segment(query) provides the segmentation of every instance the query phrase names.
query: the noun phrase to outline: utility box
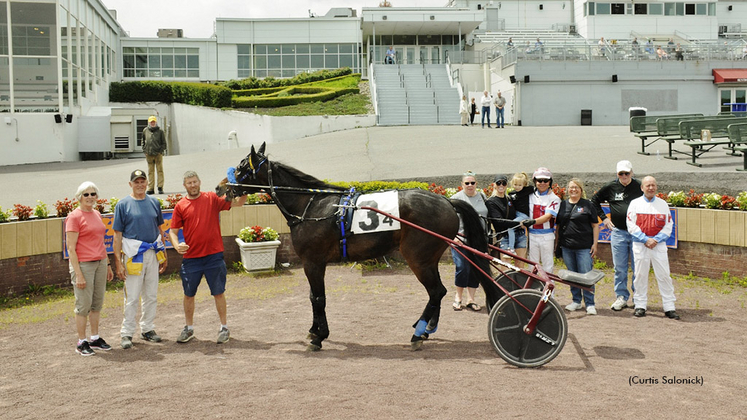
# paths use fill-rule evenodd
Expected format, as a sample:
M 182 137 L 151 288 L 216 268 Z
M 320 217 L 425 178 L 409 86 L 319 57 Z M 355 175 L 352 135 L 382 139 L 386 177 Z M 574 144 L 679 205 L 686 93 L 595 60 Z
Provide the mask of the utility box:
M 585 110 L 581 109 L 581 125 L 584 126 L 591 126 L 592 124 L 592 110 L 586 109 L 588 110 Z
M 152 115 L 157 115 L 155 109 L 137 108 L 139 109 L 111 108 L 110 127 L 111 152 L 115 155 L 123 155 L 133 153 L 142 153 L 143 140 L 142 137 L 142 132 L 148 125 L 148 118 Z M 158 125 L 164 127 L 166 123 L 159 118 Z
M 647 112 L 647 108 L 639 107 L 630 107 L 629 110 L 629 117 L 640 116 L 646 116 Z

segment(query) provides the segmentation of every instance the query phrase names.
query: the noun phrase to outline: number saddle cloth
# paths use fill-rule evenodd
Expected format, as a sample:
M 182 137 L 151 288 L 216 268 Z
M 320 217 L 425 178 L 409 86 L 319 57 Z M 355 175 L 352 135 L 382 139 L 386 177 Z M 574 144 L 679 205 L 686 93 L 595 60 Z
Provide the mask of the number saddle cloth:
M 400 229 L 400 223 L 390 216 L 399 217 L 398 191 L 394 190 L 367 194 L 356 193 L 352 188 L 349 193 L 341 197 L 339 215 L 337 220 L 341 235 L 340 244 L 342 260 L 347 262 L 347 237 L 357 234 L 375 233 Z M 364 206 L 376 208 L 386 214 L 367 209 L 360 209 Z

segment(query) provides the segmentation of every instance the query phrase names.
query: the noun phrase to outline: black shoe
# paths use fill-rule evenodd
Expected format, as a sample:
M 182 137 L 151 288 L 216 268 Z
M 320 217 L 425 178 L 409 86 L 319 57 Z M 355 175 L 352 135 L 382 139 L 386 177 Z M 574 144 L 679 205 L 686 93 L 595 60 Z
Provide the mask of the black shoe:
M 153 342 L 160 342 L 162 341 L 161 337 L 157 335 L 157 333 L 153 330 L 149 331 L 141 334 L 142 339 Z
M 102 338 L 100 336 L 97 340 L 93 341 L 89 344 L 90 347 L 94 349 L 107 351 L 111 350 L 111 346 L 105 342 L 106 341 Z
M 164 192 L 163 188 L 158 188 L 159 194 L 164 194 Z
M 84 340 L 81 344 L 77 345 L 76 350 L 77 353 L 83 356 L 90 356 L 95 355 L 95 353 L 91 348 L 88 342 Z
M 670 310 L 672 311 L 667 311 L 665 312 L 665 316 L 670 319 L 679 320 L 680 318 L 680 317 L 676 312 L 675 310 Z
M 636 308 L 634 312 L 634 316 L 637 317 L 645 317 L 646 315 L 646 309 L 640 308 Z
M 146 191 L 146 194 L 149 195 L 153 195 L 154 193 L 154 191 L 153 190 L 150 190 Z

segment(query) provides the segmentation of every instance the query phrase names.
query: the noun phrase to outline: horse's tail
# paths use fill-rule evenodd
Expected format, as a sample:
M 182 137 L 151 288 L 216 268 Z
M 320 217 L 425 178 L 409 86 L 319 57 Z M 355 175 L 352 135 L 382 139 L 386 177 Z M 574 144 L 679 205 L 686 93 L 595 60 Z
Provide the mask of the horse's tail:
M 450 200 L 453 206 L 460 217 L 464 228 L 464 234 L 468 245 L 473 248 L 484 253 L 488 253 L 488 245 L 487 236 L 483 226 L 482 220 L 471 204 L 461 200 Z M 484 275 L 471 266 L 470 275 L 473 280 L 477 279 L 483 287 L 486 295 L 486 303 L 489 311 L 493 306 L 504 294 L 495 284 L 490 277 Z M 491 267 L 488 259 L 465 250 L 465 255 L 483 271 L 489 275 L 491 274 Z

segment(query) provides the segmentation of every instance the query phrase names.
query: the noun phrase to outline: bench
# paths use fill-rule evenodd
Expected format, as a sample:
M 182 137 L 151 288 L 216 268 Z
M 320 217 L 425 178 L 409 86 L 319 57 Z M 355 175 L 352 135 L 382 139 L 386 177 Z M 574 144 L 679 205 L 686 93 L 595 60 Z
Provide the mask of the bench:
M 685 132 L 686 138 L 680 131 L 680 123 L 690 121 L 714 120 L 727 119 L 733 119 L 735 116 L 728 114 L 722 114 L 724 115 L 710 116 L 700 116 L 681 118 L 668 118 L 657 120 L 657 126 L 658 132 L 662 135 L 661 139 L 668 143 L 668 150 L 665 158 L 675 160 L 679 159 L 673 154 L 676 153 L 688 154 L 688 153 L 673 149 L 674 142 L 685 140 L 690 140 L 700 137 L 700 131 L 697 132 L 697 136 Z
M 729 126 L 729 138 L 732 142 L 731 149 L 734 154 L 741 153 L 743 157 L 743 168 L 737 168 L 736 171 L 747 171 L 747 124 L 733 124 Z
M 741 155 L 735 151 L 735 147 L 747 144 L 741 140 L 743 129 L 747 134 L 747 118 L 743 117 L 732 117 L 734 118 L 711 119 L 692 121 L 684 121 L 680 123 L 680 130 L 682 138 L 686 139 L 684 145 L 690 147 L 690 151 L 691 161 L 686 163 L 700 168 L 702 164 L 698 163 L 697 159 L 705 153 L 720 145 L 725 145 L 724 149 L 729 151 L 728 155 L 737 156 Z M 698 137 L 701 130 L 711 130 L 711 141 L 706 141 L 698 140 L 693 142 L 693 139 Z
M 637 153 L 644 155 L 650 155 L 650 153 L 646 152 L 646 148 L 657 141 L 662 139 L 660 138 L 656 138 L 647 143 L 648 137 L 656 137 L 660 135 L 657 129 L 657 120 L 664 118 L 673 118 L 702 117 L 704 114 L 680 114 L 678 115 L 643 116 L 634 116 L 630 118 L 630 132 L 636 133 L 635 136 L 641 139 L 641 151 Z M 673 134 L 677 134 L 673 130 Z
M 747 171 L 747 145 L 741 145 L 739 146 L 735 146 L 733 149 L 734 151 L 741 152 L 744 159 L 743 166 L 743 168 L 738 168 L 735 170 L 740 171 Z

